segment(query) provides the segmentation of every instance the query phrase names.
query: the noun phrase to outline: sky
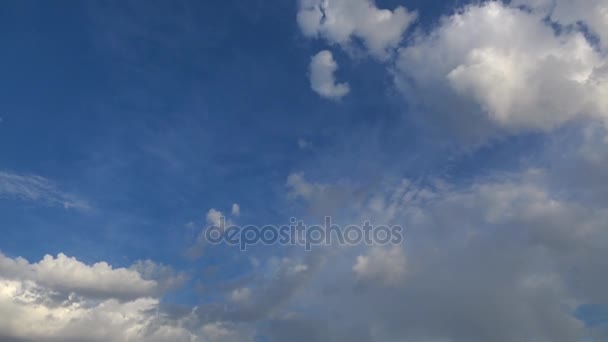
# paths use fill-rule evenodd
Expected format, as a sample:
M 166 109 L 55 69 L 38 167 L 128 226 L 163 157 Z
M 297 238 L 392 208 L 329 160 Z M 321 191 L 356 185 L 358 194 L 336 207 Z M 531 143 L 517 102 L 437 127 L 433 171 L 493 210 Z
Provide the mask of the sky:
M 0 8 L 0 241 L 0 341 L 396 342 L 545 341 L 608 341 L 608 79 L 608 0 L 374 0 L 69 1 L 60 4 L 40 1 L 3 1 Z M 317 246 L 308 252 L 300 245 L 256 245 L 244 251 L 229 245 L 205 243 L 205 232 L 221 215 L 234 225 L 284 225 L 293 217 L 315 225 L 329 216 L 342 227 L 370 223 L 403 227 L 404 241 L 397 245 Z

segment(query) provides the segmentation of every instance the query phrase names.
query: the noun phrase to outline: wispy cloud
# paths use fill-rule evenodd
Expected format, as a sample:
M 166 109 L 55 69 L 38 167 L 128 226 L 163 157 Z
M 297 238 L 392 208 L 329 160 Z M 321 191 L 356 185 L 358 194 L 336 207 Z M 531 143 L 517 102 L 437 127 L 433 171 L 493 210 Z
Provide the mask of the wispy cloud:
M 41 176 L 33 175 L 23 175 L 0 171 L 0 199 L 8 199 L 41 203 L 50 206 L 61 206 L 67 209 L 89 210 L 91 207 L 85 200 L 81 199 L 74 195 L 60 190 L 54 182 Z

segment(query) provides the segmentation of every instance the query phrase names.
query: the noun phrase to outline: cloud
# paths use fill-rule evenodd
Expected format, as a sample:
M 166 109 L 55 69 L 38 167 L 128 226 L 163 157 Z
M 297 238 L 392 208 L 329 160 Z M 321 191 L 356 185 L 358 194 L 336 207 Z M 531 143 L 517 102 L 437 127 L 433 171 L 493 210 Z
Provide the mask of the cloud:
M 160 304 L 160 284 L 174 284 L 174 272 L 148 261 L 137 265 L 130 269 L 113 268 L 104 262 L 88 265 L 60 253 L 56 258 L 45 256 L 39 263 L 31 263 L 21 258 L 13 259 L 0 254 L 0 315 L 5 318 L 0 322 L 0 340 L 36 341 L 223 341 L 237 341 L 243 336 L 232 330 L 231 326 L 216 322 L 201 323 L 195 309 L 179 317 L 165 313 Z
M 222 227 L 224 226 L 221 221 L 221 218 L 225 216 L 219 211 L 213 208 L 208 211 L 208 212 L 206 216 L 206 220 L 208 224 L 214 226 L 218 227 Z
M 129 299 L 153 296 L 159 292 L 158 284 L 155 280 L 145 279 L 136 269 L 115 268 L 104 262 L 97 263 L 89 266 L 72 257 L 68 257 L 63 254 L 59 254 L 55 257 L 47 255 L 40 261 L 36 263 L 30 263 L 22 258 L 12 259 L 0 253 L 0 277 L 6 279 L 27 282 L 33 282 L 48 289 L 65 293 L 72 293 L 89 297 L 104 299 Z M 147 264 L 148 269 L 154 264 Z
M 380 247 L 372 248 L 367 255 L 361 255 L 357 257 L 356 262 L 353 269 L 358 279 L 365 281 L 375 281 L 388 285 L 398 285 L 402 281 L 406 271 L 406 260 L 403 249 L 398 246 L 394 246 L 390 248 L 382 248 Z
M 0 336 L 3 340 L 34 341 L 40 342 L 53 341 L 118 341 L 193 342 L 233 342 L 250 340 L 246 333 L 233 328 L 231 324 L 221 322 L 199 323 L 195 310 L 182 317 L 174 318 L 162 311 L 159 300 L 154 298 L 142 298 L 127 302 L 112 300 L 93 302 L 74 297 L 58 300 L 46 289 L 32 286 L 28 283 L 0 280 L 0 313 L 4 318 L 0 323 Z
M 217 227 L 222 230 L 234 224 L 234 222 L 220 211 L 214 208 L 208 210 L 205 218 L 206 222 L 205 226 L 198 236 L 195 244 L 188 248 L 186 255 L 192 258 L 197 258 L 201 256 L 207 243 L 207 241 L 204 234 L 206 229 L 213 227 Z M 240 207 L 238 203 L 233 203 L 231 207 L 231 217 L 234 218 L 238 217 L 240 214 Z
M 0 336 L 26 341 L 57 341 L 61 340 L 70 341 L 109 341 L 143 340 L 144 331 L 154 318 L 146 313 L 157 308 L 158 300 L 154 299 L 140 299 L 130 302 L 124 303 L 114 300 L 107 300 L 95 306 L 78 300 L 61 302 L 55 302 L 48 298 L 53 294 L 43 289 L 34 287 L 27 283 L 11 281 L 0 281 L 0 309 L 4 318 L 0 324 Z M 165 336 L 170 335 L 178 341 L 186 341 L 187 334 L 182 331 L 171 331 L 171 327 L 160 327 L 150 335 L 160 334 Z
M 392 11 L 387 9 L 379 9 L 372 0 L 301 0 L 297 18 L 298 24 L 305 35 L 311 37 L 321 37 L 332 43 L 339 44 L 343 47 L 350 48 L 354 38 L 361 39 L 369 51 L 375 56 L 383 59 L 387 57 L 389 49 L 393 48 L 399 44 L 403 34 L 416 18 L 416 14 L 408 12 L 404 7 L 399 6 Z
M 231 212 L 232 216 L 239 216 L 240 214 L 240 208 L 239 204 L 235 203 L 232 206 Z
M 219 305 L 212 308 L 206 308 L 209 314 L 214 320 L 229 321 L 236 323 L 261 322 L 274 317 L 281 316 L 285 311 L 289 311 L 289 306 L 301 291 L 305 291 L 310 285 L 311 279 L 323 261 L 323 256 L 315 253 L 309 253 L 301 258 L 277 257 L 271 257 L 257 267 L 255 276 L 247 280 L 246 284 L 241 284 L 228 293 L 229 305 Z
M 608 48 L 608 3 L 604 0 L 593 0 L 582 2 L 571 0 L 557 0 L 556 5 L 550 18 L 565 25 L 573 25 L 577 23 L 582 23 L 588 27 L 593 34 L 597 35 L 603 48 Z
M 350 92 L 350 88 L 348 83 L 336 83 L 334 74 L 338 67 L 331 52 L 327 50 L 324 50 L 312 57 L 310 65 L 310 81 L 312 90 L 314 91 L 323 97 L 336 100 L 341 98 Z
M 448 130 L 455 130 L 464 135 L 475 136 L 480 139 L 502 132 L 516 133 L 533 130 L 548 131 L 571 120 L 582 117 L 604 119 L 608 118 L 608 76 L 607 61 L 587 39 L 580 30 L 568 29 L 557 31 L 543 20 L 543 16 L 494 1 L 490 1 L 477 5 L 470 5 L 454 15 L 443 18 L 438 26 L 428 34 L 419 35 L 412 44 L 400 49 L 396 69 L 396 81 L 410 102 L 434 123 Z
M 330 184 L 315 182 L 311 182 L 305 178 L 304 172 L 297 172 L 289 175 L 286 181 L 286 186 L 289 198 L 301 200 L 307 207 L 311 213 L 318 217 L 322 217 L 326 215 L 335 215 L 340 209 L 345 207 L 344 203 L 355 204 L 361 198 L 361 190 L 347 182 L 338 182 L 334 184 Z
M 71 194 L 62 191 L 58 189 L 55 183 L 43 177 L 32 175 L 22 175 L 0 171 L 0 198 L 20 200 L 23 201 L 36 202 L 51 206 L 61 206 L 67 209 L 75 209 L 84 210 L 91 209 L 87 202 Z
M 366 196 L 365 200 L 356 199 L 348 202 L 361 217 L 354 216 L 350 222 L 358 222 L 363 217 L 384 217 L 405 227 L 405 245 L 389 248 L 361 247 L 352 258 L 352 252 L 345 248 L 332 248 L 321 268 L 317 268 L 308 286 L 298 298 L 313 312 L 328 306 L 332 307 L 332 326 L 323 340 L 341 340 L 346 333 L 340 328 L 343 323 L 365 326 L 364 341 L 409 341 L 442 340 L 454 342 L 478 340 L 507 341 L 526 339 L 549 341 L 559 339 L 577 341 L 592 333 L 574 313 L 577 307 L 586 303 L 603 303 L 608 299 L 602 289 L 608 282 L 606 266 L 601 263 L 608 255 L 602 244 L 608 237 L 604 224 L 608 214 L 602 203 L 587 202 L 586 198 L 572 199 L 564 189 L 552 187 L 548 170 L 528 169 L 520 172 L 477 178 L 467 185 L 437 184 L 422 185 L 406 180 L 380 186 Z M 354 279 L 344 272 L 345 262 L 349 261 Z M 318 333 L 328 327 L 314 326 Z M 378 197 L 386 199 L 379 205 Z
M 182 272 L 176 272 L 172 267 L 156 263 L 150 260 L 140 260 L 133 264 L 128 270 L 137 272 L 143 279 L 156 282 L 156 292 L 161 293 L 165 291 L 175 289 L 182 286 L 189 278 L 188 275 Z

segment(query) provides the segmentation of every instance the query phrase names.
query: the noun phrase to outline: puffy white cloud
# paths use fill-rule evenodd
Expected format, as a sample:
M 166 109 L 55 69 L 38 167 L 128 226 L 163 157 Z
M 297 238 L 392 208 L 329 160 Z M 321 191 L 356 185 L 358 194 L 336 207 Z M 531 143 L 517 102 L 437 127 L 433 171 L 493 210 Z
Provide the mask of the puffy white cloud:
M 109 341 L 204 342 L 229 342 L 250 340 L 247 334 L 221 322 L 199 323 L 195 310 L 181 317 L 173 318 L 163 312 L 158 299 L 152 298 L 140 298 L 132 301 L 122 302 L 112 299 L 98 302 L 76 297 L 71 297 L 59 300 L 46 288 L 38 287 L 26 282 L 0 280 L 0 313 L 3 318 L 0 322 L 0 339 L 27 341 Z
M 42 341 L 58 340 L 63 338 L 67 340 L 81 338 L 92 341 L 111 340 L 130 340 L 145 323 L 145 311 L 155 307 L 157 301 L 153 299 L 139 299 L 125 304 L 114 300 L 109 300 L 98 305 L 88 306 L 77 299 L 68 298 L 64 303 L 57 303 L 52 300 L 52 292 L 28 282 L 0 280 L 0 309 L 4 318 L 0 324 L 0 336 L 7 338 Z
M 335 61 L 331 52 L 327 50 L 324 50 L 312 57 L 310 65 L 310 81 L 312 90 L 319 94 L 321 96 L 330 99 L 340 99 L 351 91 L 348 83 L 336 83 L 334 72 L 339 68 Z
M 79 295 L 101 298 L 131 299 L 154 295 L 159 289 L 156 281 L 143 279 L 140 273 L 132 269 L 114 268 L 103 261 L 89 266 L 72 257 L 68 257 L 63 254 L 59 254 L 55 257 L 47 255 L 40 261 L 36 263 L 30 263 L 22 258 L 11 259 L 0 253 L 0 278 L 21 281 L 31 281 L 52 290 L 64 292 L 73 292 Z
M 21 258 L 12 259 L 0 254 L 0 317 L 0 339 L 26 341 L 156 341 L 160 342 L 187 341 L 208 341 L 227 342 L 248 340 L 246 333 L 221 322 L 202 322 L 197 314 L 197 308 L 180 316 L 171 316 L 161 308 L 159 284 L 175 284 L 175 273 L 166 267 L 147 262 L 138 263 L 130 269 L 113 268 L 104 262 L 88 265 L 59 253 L 56 259 L 48 255 L 38 263 L 30 263 Z M 157 280 L 145 280 L 152 276 Z
M 97 303 L 71 298 L 61 302 L 56 302 L 51 299 L 52 293 L 43 288 L 34 287 L 27 283 L 14 281 L 0 281 L 0 311 L 4 317 L 0 325 L 0 336 L 25 341 L 156 341 L 195 341 L 195 335 L 177 325 L 164 324 L 162 316 L 156 313 L 160 305 L 157 299 L 142 298 L 127 302 L 108 300 Z
M 382 58 L 386 57 L 388 49 L 396 46 L 400 43 L 403 34 L 415 19 L 417 14 L 408 12 L 405 8 L 399 6 L 392 11 L 387 9 L 379 9 L 372 0 L 301 0 L 297 20 L 302 31 L 306 35 L 312 37 L 320 36 L 331 42 L 347 47 L 352 43 L 353 38 L 361 39 L 370 52 L 376 56 Z
M 585 37 L 582 32 L 575 30 L 563 30 L 558 33 L 537 14 L 494 1 L 476 5 L 470 5 L 460 12 L 443 19 L 437 28 L 427 35 L 418 36 L 414 43 L 400 50 L 397 65 L 397 82 L 409 100 L 428 116 L 433 116 L 437 125 L 481 136 L 493 134 L 493 130 L 512 132 L 526 130 L 549 130 L 570 120 L 579 117 L 608 118 L 608 82 L 606 60 Z

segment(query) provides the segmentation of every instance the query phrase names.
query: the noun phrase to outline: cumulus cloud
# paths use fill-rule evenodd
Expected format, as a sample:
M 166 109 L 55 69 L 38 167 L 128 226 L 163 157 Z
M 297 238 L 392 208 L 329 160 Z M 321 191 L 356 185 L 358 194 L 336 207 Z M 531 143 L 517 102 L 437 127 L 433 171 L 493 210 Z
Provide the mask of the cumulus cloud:
M 146 313 L 157 308 L 158 300 L 146 298 L 124 303 L 114 300 L 107 300 L 98 305 L 85 303 L 77 299 L 68 299 L 64 302 L 56 302 L 52 300 L 52 292 L 24 282 L 1 280 L 0 285 L 0 309 L 4 318 L 0 324 L 0 334 L 3 338 L 28 341 L 57 341 L 61 340 L 100 341 L 119 341 L 138 340 L 143 340 L 143 331 L 154 317 Z M 180 332 L 157 331 L 158 333 L 171 335 L 185 342 L 184 335 L 176 336 Z
M 428 116 L 432 116 L 438 125 L 480 136 L 491 135 L 496 131 L 519 132 L 523 130 L 550 130 L 570 120 L 581 117 L 608 119 L 608 82 L 606 60 L 586 38 L 580 30 L 556 30 L 543 20 L 543 16 L 494 1 L 490 1 L 479 5 L 471 5 L 456 14 L 443 18 L 438 27 L 428 34 L 418 36 L 412 44 L 401 49 L 396 67 L 397 82 L 410 101 Z
M 327 50 L 324 50 L 312 57 L 310 65 L 310 81 L 312 90 L 325 98 L 337 100 L 348 94 L 350 90 L 348 83 L 336 83 L 334 74 L 338 67 L 331 52 Z
M 89 204 L 76 196 L 60 190 L 55 183 L 43 177 L 32 175 L 25 175 L 0 171 L 0 198 L 20 200 L 25 201 L 36 202 L 51 206 L 60 206 L 69 209 L 73 209 L 85 210 L 90 208 Z
M 141 298 L 123 303 L 112 299 L 99 302 L 93 302 L 79 298 L 70 298 L 60 301 L 53 298 L 53 293 L 44 288 L 34 287 L 28 283 L 0 280 L 0 309 L 3 319 L 0 323 L 0 339 L 23 341 L 115 341 L 198 342 L 232 342 L 248 340 L 248 336 L 230 325 L 222 322 L 212 322 L 198 325 L 196 311 L 175 319 L 162 311 L 159 300 L 154 298 Z
M 378 58 L 386 58 L 389 49 L 394 47 L 401 42 L 403 34 L 415 19 L 417 14 L 409 12 L 405 8 L 400 6 L 392 10 L 378 8 L 372 0 L 301 0 L 297 20 L 302 31 L 308 37 L 321 37 L 332 43 L 339 44 L 347 49 L 352 43 L 354 38 L 361 39 L 369 51 Z
M 0 254 L 0 314 L 3 318 L 0 323 L 0 340 L 36 341 L 228 341 L 239 341 L 243 336 L 221 322 L 200 322 L 195 309 L 180 316 L 169 315 L 160 305 L 160 284 L 175 284 L 175 273 L 167 268 L 148 262 L 140 263 L 129 269 L 112 267 L 104 262 L 88 265 L 60 253 L 56 258 L 47 255 L 39 263 L 30 263 L 22 258 L 11 258 Z
M 63 254 L 59 254 L 55 257 L 47 255 L 40 261 L 36 263 L 30 263 L 22 258 L 13 259 L 0 254 L 0 277 L 13 280 L 26 281 L 31 281 L 53 290 L 64 292 L 72 292 L 90 297 L 103 298 L 128 299 L 151 296 L 158 290 L 156 281 L 143 279 L 138 271 L 122 268 L 115 269 L 105 262 L 96 263 L 90 266 L 83 263 L 72 257 L 68 257 Z

